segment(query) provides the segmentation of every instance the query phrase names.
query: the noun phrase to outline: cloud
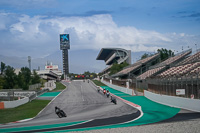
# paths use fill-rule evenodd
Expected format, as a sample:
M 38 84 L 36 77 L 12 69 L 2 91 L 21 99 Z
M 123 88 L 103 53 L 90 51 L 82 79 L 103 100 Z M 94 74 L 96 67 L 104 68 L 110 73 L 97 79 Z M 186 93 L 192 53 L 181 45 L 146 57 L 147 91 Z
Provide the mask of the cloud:
M 200 13 L 199 12 L 191 11 L 180 11 L 182 12 L 178 12 L 176 16 L 172 16 L 174 17 L 183 18 L 193 18 L 197 21 L 199 21 L 200 19 Z
M 0 52 L 2 55 L 23 56 L 42 57 L 52 53 L 59 50 L 59 34 L 65 33 L 69 33 L 70 35 L 71 50 L 90 49 L 95 50 L 99 50 L 104 47 L 119 47 L 129 49 L 136 52 L 145 51 L 152 52 L 162 47 L 176 49 L 177 46 L 173 45 L 181 41 L 183 45 L 189 45 L 192 39 L 196 41 L 195 43 L 200 42 L 198 37 L 185 34 L 185 33 L 177 34 L 179 33 L 171 33 L 165 34 L 154 31 L 138 29 L 132 26 L 118 26 L 113 20 L 111 15 L 107 14 L 94 15 L 85 17 L 76 16 L 70 17 L 54 17 L 50 18 L 47 16 L 35 16 L 31 17 L 27 15 L 5 14 L 1 13 L 0 18 L 4 17 L 5 22 L 0 21 L 0 43 L 1 45 Z

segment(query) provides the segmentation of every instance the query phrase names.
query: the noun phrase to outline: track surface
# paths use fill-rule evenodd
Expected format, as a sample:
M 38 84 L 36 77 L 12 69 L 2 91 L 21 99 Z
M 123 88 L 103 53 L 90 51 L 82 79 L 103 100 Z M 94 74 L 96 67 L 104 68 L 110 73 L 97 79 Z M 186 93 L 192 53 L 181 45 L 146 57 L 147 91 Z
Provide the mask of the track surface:
M 65 123 L 77 121 L 94 120 L 92 121 L 87 123 L 81 124 L 78 126 L 73 126 L 68 129 L 70 129 L 86 127 L 95 126 L 101 126 L 107 124 L 115 124 L 124 122 L 132 120 L 136 118 L 140 115 L 139 111 L 132 107 L 126 104 L 119 100 L 117 105 L 114 105 L 114 104 L 110 102 L 110 98 L 105 97 L 102 92 L 98 93 L 96 87 L 92 84 L 87 82 L 79 81 L 72 81 L 71 84 L 64 82 L 62 82 L 68 86 L 58 97 L 57 97 L 37 116 L 32 120 L 27 122 L 11 124 L 7 125 L 1 126 L 1 128 L 11 128 L 22 127 L 42 125 L 52 124 Z M 55 106 L 57 106 L 66 112 L 67 116 L 67 118 L 58 118 L 58 117 L 55 113 Z M 56 128 L 54 129 L 50 129 L 53 130 L 60 130 Z

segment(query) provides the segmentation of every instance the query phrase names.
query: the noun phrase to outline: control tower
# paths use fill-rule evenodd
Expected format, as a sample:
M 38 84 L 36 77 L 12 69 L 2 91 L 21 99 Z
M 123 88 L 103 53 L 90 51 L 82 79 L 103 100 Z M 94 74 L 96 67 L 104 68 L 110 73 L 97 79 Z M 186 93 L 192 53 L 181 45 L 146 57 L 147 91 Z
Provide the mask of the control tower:
M 63 64 L 63 68 L 64 78 L 66 79 L 68 76 L 69 72 L 69 68 L 68 53 L 68 49 L 70 49 L 70 43 L 69 34 L 60 34 L 60 50 L 62 50 Z

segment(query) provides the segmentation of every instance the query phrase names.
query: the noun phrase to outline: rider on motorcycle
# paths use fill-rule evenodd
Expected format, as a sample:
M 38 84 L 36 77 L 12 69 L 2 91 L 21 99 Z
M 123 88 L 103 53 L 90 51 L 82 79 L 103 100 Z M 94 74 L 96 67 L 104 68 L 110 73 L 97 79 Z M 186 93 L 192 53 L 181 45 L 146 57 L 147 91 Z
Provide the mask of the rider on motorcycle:
M 67 117 L 66 113 L 62 110 L 56 106 L 55 109 L 55 111 L 59 118 L 66 117 Z
M 104 96 L 106 93 L 106 89 L 103 89 Z
M 55 112 L 58 116 L 58 112 L 59 114 L 61 110 L 59 110 L 61 109 L 56 106 L 55 108 Z
M 108 89 L 106 94 L 108 98 L 110 95 L 110 93 Z

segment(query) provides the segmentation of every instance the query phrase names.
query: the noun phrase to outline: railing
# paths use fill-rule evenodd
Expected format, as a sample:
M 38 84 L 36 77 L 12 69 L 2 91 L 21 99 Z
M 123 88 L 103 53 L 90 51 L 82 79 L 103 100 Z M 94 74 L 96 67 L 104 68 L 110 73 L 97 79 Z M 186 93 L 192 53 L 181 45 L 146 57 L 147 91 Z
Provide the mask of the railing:
M 154 93 L 164 95 L 174 96 L 181 97 L 189 98 L 200 99 L 200 76 L 198 75 L 194 75 L 185 77 L 165 78 L 164 79 L 158 78 L 154 78 L 150 79 L 142 80 L 131 79 L 129 82 L 129 88 L 131 89 L 138 90 L 147 90 Z M 111 82 L 109 81 L 112 80 L 112 84 L 122 87 L 125 87 L 126 89 L 126 82 L 129 80 L 117 80 L 105 78 L 103 79 L 107 82 Z M 180 95 L 178 94 L 177 93 L 178 89 L 180 89 L 184 91 L 185 93 Z

